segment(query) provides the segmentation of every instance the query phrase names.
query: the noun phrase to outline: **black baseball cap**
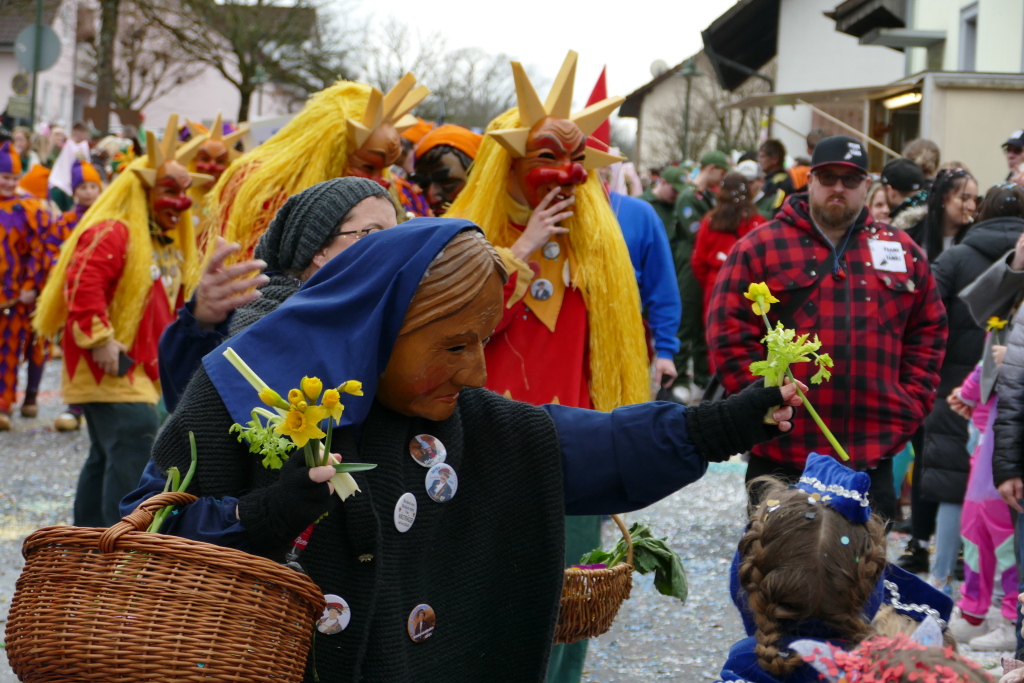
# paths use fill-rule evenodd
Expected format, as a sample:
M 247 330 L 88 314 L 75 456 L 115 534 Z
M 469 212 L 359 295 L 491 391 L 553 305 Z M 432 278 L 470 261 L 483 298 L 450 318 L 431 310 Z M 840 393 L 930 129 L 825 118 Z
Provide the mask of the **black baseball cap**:
M 906 158 L 898 158 L 886 164 L 881 173 L 880 182 L 891 187 L 899 192 L 913 192 L 924 188 L 925 184 L 924 174 L 918 164 Z
M 855 168 L 867 175 L 868 161 L 863 144 L 858 140 L 849 136 L 837 135 L 823 139 L 815 146 L 811 161 L 811 169 L 830 164 L 839 164 Z
M 1024 148 L 1024 129 L 1020 129 L 1011 133 L 1009 139 L 1003 143 L 1002 147 L 1005 148 L 1009 146 L 1014 146 Z

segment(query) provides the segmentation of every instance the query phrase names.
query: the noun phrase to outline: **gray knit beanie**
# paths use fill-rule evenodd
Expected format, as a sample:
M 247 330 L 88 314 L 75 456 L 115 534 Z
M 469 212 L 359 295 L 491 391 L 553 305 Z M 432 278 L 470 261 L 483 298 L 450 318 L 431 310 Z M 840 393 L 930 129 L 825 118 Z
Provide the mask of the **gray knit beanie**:
M 322 182 L 290 197 L 280 209 L 260 239 L 253 254 L 267 263 L 267 271 L 274 271 L 298 273 L 306 269 L 329 236 L 336 230 L 350 210 L 366 197 L 377 196 L 391 200 L 389 192 L 375 181 L 357 177 L 342 177 Z

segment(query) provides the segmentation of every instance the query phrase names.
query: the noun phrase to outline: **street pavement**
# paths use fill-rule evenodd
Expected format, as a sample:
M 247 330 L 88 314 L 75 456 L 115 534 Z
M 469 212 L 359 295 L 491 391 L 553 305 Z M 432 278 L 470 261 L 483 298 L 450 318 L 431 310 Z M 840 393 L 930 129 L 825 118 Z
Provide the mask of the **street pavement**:
M 688 574 L 690 595 L 686 605 L 655 591 L 651 578 L 634 574 L 632 597 L 624 603 L 610 632 L 592 641 L 583 679 L 584 683 L 630 683 L 644 681 L 668 681 L 685 682 L 714 681 L 731 645 L 744 636 L 740 620 L 728 597 L 728 567 L 744 525 L 743 463 L 736 462 L 712 465 L 704 479 L 646 509 L 625 516 L 627 522 L 646 520 L 656 535 L 665 537 L 682 558 Z M 44 377 L 39 417 L 28 421 L 15 415 L 13 431 L 0 434 L 0 629 L 4 627 L 17 576 L 24 565 L 19 551 L 24 538 L 38 527 L 70 523 L 76 479 L 89 447 L 86 431 L 64 434 L 52 431 L 53 418 L 64 408 L 59 398 L 60 364 L 52 361 Z M 621 535 L 610 521 L 604 528 L 604 547 L 611 548 Z M 0 683 L 13 683 L 17 680 L 0 653 Z M 996 665 L 998 653 L 969 653 L 988 668 Z M 894 536 L 890 543 L 890 558 L 897 557 L 906 540 Z

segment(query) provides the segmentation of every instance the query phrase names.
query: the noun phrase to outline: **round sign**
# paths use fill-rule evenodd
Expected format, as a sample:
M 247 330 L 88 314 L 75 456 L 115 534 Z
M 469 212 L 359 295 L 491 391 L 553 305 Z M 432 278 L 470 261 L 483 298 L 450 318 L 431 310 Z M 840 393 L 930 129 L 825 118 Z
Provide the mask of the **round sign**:
M 428 434 L 421 434 L 414 437 L 410 442 L 409 448 L 410 454 L 418 464 L 428 468 L 445 461 L 447 455 L 445 446 L 440 440 L 433 436 Z
M 28 94 L 31 83 L 29 75 L 24 73 L 17 73 L 12 79 L 12 89 L 16 95 L 23 96 Z
M 14 48 L 15 53 L 18 64 L 28 71 L 44 71 L 53 67 L 59 59 L 61 51 L 61 42 L 59 36 L 50 26 L 44 25 L 38 26 L 33 23 L 26 27 L 18 34 Z M 39 54 L 39 63 L 33 69 L 35 60 L 36 35 L 37 29 L 41 38 Z
M 439 503 L 449 502 L 456 493 L 458 488 L 458 477 L 453 468 L 446 464 L 438 464 L 429 470 L 425 479 L 425 488 L 431 499 Z

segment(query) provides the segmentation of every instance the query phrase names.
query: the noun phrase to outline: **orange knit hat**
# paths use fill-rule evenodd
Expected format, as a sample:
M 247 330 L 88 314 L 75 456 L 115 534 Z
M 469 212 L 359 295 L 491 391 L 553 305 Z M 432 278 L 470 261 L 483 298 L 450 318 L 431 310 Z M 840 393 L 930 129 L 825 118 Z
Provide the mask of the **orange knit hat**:
M 407 139 L 415 145 L 419 143 L 424 136 L 434 129 L 434 124 L 419 118 L 417 123 L 401 133 L 401 137 Z
M 483 136 L 457 125 L 447 124 L 435 129 L 421 139 L 415 150 L 417 157 L 421 157 L 434 148 L 440 145 L 448 145 L 463 152 L 471 158 L 475 160 L 481 144 Z
M 23 190 L 40 199 L 46 199 L 48 196 L 48 183 L 51 170 L 40 164 L 35 164 L 29 170 L 19 181 L 19 185 Z

